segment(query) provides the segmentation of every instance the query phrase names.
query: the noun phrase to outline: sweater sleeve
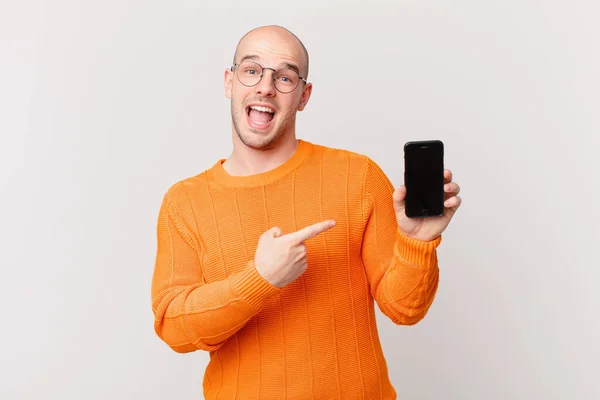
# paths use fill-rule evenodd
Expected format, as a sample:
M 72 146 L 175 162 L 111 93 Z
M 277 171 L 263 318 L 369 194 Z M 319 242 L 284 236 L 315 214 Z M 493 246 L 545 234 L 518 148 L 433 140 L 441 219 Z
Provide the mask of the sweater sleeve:
M 200 242 L 183 220 L 169 191 L 164 197 L 159 213 L 157 228 L 157 250 L 151 292 L 155 333 L 176 352 L 185 353 L 199 350 L 214 351 L 223 345 L 227 339 L 243 327 L 249 319 L 258 313 L 269 298 L 280 290 L 262 278 L 251 259 L 241 272 L 229 276 L 224 280 L 206 283 L 202 271 Z
M 373 161 L 367 158 L 363 197 L 363 217 L 366 223 L 361 255 L 368 279 L 371 292 L 382 312 L 398 325 L 413 325 L 423 319 L 433 302 L 438 286 L 439 273 L 436 249 L 441 241 L 441 236 L 428 242 L 417 240 L 407 236 L 399 229 L 393 204 L 394 187 L 379 166 Z

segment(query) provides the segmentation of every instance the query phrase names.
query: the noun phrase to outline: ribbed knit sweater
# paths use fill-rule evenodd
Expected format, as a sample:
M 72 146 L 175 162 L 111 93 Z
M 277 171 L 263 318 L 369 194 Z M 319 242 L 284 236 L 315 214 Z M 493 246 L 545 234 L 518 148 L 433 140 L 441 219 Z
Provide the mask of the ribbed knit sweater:
M 396 390 L 390 381 L 378 334 L 374 304 L 396 324 L 410 325 L 422 320 L 432 303 L 438 286 L 438 265 L 436 253 L 441 237 L 425 242 L 408 237 L 398 228 L 392 197 L 394 187 L 378 165 L 368 156 L 311 143 L 300 139 L 293 155 L 284 163 L 269 171 L 249 176 L 230 176 L 223 167 L 221 159 L 204 172 L 173 184 L 166 192 L 159 212 L 157 234 L 158 245 L 151 292 L 156 334 L 176 352 L 209 351 L 210 358 L 203 381 L 205 399 L 368 399 L 396 399 Z M 306 241 L 308 270 L 294 282 L 280 289 L 267 282 L 257 271 L 253 259 L 260 235 L 275 225 L 288 233 L 326 219 L 336 219 L 336 227 Z

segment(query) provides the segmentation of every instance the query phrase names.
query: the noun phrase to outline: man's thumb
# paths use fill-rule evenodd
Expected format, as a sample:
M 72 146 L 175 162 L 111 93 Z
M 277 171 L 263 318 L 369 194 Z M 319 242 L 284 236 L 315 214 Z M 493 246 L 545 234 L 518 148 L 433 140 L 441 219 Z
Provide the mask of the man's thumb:
M 283 235 L 283 231 L 278 227 L 273 227 L 266 232 L 266 236 L 270 238 L 275 238 L 279 237 Z
M 396 212 L 399 213 L 403 212 L 405 208 L 406 187 L 404 185 L 400 185 L 394 192 L 393 195 L 394 207 Z

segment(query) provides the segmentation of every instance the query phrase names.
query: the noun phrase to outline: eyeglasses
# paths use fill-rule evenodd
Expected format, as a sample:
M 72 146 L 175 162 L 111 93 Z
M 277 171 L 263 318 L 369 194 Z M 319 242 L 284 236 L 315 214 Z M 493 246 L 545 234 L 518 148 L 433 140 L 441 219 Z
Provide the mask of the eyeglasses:
M 289 93 L 296 89 L 301 79 L 306 84 L 307 82 L 305 78 L 299 76 L 298 72 L 293 69 L 285 67 L 277 70 L 270 68 L 263 67 L 259 64 L 255 62 L 246 60 L 239 64 L 235 63 L 231 68 L 232 72 L 237 65 L 236 74 L 237 78 L 244 86 L 251 87 L 257 85 L 264 75 L 264 70 L 269 69 L 273 71 L 272 78 L 274 81 L 275 88 L 282 93 Z

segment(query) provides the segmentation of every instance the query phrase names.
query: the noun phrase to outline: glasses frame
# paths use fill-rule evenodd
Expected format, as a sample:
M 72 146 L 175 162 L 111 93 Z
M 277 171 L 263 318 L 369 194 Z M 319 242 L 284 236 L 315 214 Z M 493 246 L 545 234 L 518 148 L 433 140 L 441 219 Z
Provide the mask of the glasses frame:
M 265 70 L 269 70 L 273 71 L 271 79 L 275 82 L 275 77 L 280 69 L 288 69 L 292 70 L 298 74 L 299 80 L 295 87 L 289 91 L 285 92 L 280 90 L 275 83 L 273 84 L 276 90 L 283 94 L 287 94 L 293 92 L 299 86 L 299 82 L 302 81 L 307 85 L 307 80 L 303 77 L 296 71 L 290 68 L 284 67 L 277 70 L 269 67 L 264 67 L 258 63 L 254 61 L 250 60 L 244 60 L 240 63 L 234 63 L 231 70 L 235 75 L 239 82 L 243 85 L 247 87 L 253 87 L 257 85 L 262 79 L 264 75 Z M 248 85 L 242 82 L 238 74 L 239 68 L 234 72 L 235 67 L 237 67 L 244 62 L 251 62 L 257 65 L 261 68 L 261 73 L 259 79 L 256 83 L 252 85 Z

